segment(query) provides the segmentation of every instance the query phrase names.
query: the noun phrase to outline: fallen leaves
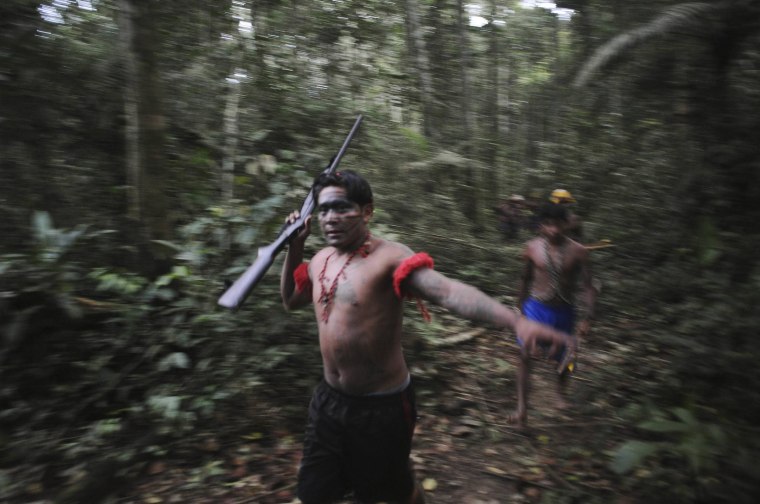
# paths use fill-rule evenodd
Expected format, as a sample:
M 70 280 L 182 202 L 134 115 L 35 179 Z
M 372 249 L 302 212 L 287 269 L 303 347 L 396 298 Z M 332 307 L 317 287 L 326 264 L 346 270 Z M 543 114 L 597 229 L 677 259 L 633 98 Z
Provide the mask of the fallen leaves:
M 567 492 L 568 486 L 605 496 L 611 491 L 610 477 L 599 464 L 601 454 L 592 442 L 599 435 L 597 424 L 590 422 L 557 423 L 554 399 L 555 377 L 550 371 L 533 373 L 529 430 L 519 436 L 503 422 L 506 414 L 514 408 L 515 390 L 512 374 L 508 369 L 515 357 L 513 346 L 505 346 L 502 333 L 478 336 L 476 343 L 457 346 L 457 352 L 443 351 L 436 376 L 424 375 L 418 387 L 418 406 L 420 417 L 415 430 L 412 459 L 418 479 L 425 492 L 434 492 L 436 502 L 461 504 L 517 502 L 527 503 L 547 500 L 550 492 Z M 146 467 L 146 483 L 133 494 L 156 499 L 152 504 L 180 502 L 206 502 L 280 504 L 295 502 L 295 481 L 301 448 L 300 433 L 280 428 L 267 432 L 251 425 L 250 430 L 226 441 L 219 435 L 208 433 L 194 444 L 200 458 L 188 466 L 187 461 L 157 461 Z M 125 499 L 124 504 L 143 504 L 141 497 L 134 500 Z
M 438 485 L 437 481 L 435 479 L 431 478 L 425 478 L 422 482 L 422 486 L 425 491 L 430 492 L 434 491 L 437 489 Z

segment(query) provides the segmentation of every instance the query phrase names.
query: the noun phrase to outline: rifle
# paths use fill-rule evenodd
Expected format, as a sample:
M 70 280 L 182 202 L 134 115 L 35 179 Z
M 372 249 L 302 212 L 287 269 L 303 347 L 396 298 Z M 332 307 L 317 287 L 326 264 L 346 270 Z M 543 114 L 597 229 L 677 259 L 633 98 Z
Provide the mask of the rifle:
M 588 250 L 595 250 L 607 248 L 611 247 L 615 247 L 617 245 L 612 244 L 609 239 L 603 239 L 597 242 L 589 244 L 582 245 Z
M 247 269 L 222 295 L 218 300 L 218 304 L 229 309 L 236 309 L 240 307 L 255 286 L 270 268 L 276 256 L 305 223 L 306 218 L 310 216 L 315 206 L 314 190 L 311 188 L 301 207 L 299 218 L 292 223 L 284 225 L 278 236 L 271 244 L 259 248 L 257 258 Z M 329 174 L 334 172 L 363 119 L 362 115 L 359 115 L 340 149 L 323 172 Z

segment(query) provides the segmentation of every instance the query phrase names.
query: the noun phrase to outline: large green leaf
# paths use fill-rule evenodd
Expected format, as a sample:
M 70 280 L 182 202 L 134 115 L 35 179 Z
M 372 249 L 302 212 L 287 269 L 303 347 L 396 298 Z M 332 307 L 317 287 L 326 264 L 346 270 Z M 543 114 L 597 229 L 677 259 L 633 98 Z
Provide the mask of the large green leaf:
M 662 445 L 658 443 L 633 440 L 625 443 L 618 448 L 609 467 L 618 474 L 624 474 L 641 464 L 644 459 L 662 449 Z

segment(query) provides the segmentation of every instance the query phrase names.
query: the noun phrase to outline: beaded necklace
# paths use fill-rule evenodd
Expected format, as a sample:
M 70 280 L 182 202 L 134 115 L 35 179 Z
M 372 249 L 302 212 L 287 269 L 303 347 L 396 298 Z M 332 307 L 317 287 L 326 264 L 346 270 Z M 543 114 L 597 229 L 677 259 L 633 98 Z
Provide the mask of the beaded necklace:
M 543 239 L 543 253 L 549 278 L 549 292 L 538 293 L 535 289 L 535 285 L 531 287 L 530 295 L 536 299 L 543 302 L 550 302 L 558 299 L 567 303 L 572 304 L 572 292 L 568 292 L 567 288 L 563 284 L 561 275 L 563 264 L 565 251 L 567 242 L 557 245 L 557 259 L 555 262 L 549 250 L 550 246 L 548 239 Z
M 326 272 L 328 264 L 333 255 L 337 252 L 336 248 L 326 259 L 318 278 L 320 285 L 320 292 L 319 301 L 324 307 L 321 317 L 321 321 L 327 322 L 333 305 L 339 281 L 341 276 L 346 277 L 345 271 L 356 255 L 359 254 L 363 257 L 369 256 L 369 248 L 371 236 L 368 232 L 363 243 L 363 244 L 355 250 L 351 252 L 343 265 L 334 278 L 328 290 L 326 281 Z
M 563 292 L 563 286 L 561 280 L 561 271 L 563 264 L 566 241 L 564 241 L 557 246 L 557 250 L 558 260 L 556 265 L 549 251 L 549 241 L 545 240 L 544 245 L 544 249 L 552 290 L 561 300 L 567 303 L 572 303 L 572 301 L 567 293 Z

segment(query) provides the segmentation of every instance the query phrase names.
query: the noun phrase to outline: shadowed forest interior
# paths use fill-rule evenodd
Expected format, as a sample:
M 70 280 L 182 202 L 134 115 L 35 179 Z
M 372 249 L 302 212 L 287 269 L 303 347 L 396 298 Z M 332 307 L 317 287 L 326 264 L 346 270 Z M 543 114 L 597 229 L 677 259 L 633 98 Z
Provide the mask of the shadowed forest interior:
M 313 178 L 329 163 L 359 113 L 365 119 L 340 164 L 366 176 L 376 194 L 372 233 L 430 253 L 440 271 L 515 306 L 524 244 L 533 234 L 525 225 L 504 236 L 497 210 L 511 195 L 541 203 L 558 187 L 572 192 L 586 244 L 602 244 L 590 253 L 599 294 L 593 332 L 581 346 L 570 412 L 555 411 L 550 366 L 537 363 L 532 403 L 536 419 L 527 432 L 512 429 L 504 419 L 514 407 L 517 349 L 513 335 L 478 328 L 433 306 L 430 324 L 408 303 L 404 348 L 418 387 L 420 420 L 411 454 L 432 503 L 750 503 L 760 494 L 758 467 L 760 280 L 760 113 L 760 1 L 732 0 L 681 3 L 670 0 L 601 1 L 459 0 L 188 0 L 181 2 L 126 0 L 4 0 L 0 5 L 0 482 L 0 502 L 256 502 L 291 503 L 309 394 L 322 373 L 313 311 L 285 312 L 279 296 L 280 257 L 237 312 L 216 305 L 221 293 L 277 235 L 288 212 L 300 206 Z M 307 243 L 307 256 L 325 244 L 316 230 Z

